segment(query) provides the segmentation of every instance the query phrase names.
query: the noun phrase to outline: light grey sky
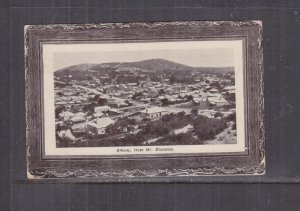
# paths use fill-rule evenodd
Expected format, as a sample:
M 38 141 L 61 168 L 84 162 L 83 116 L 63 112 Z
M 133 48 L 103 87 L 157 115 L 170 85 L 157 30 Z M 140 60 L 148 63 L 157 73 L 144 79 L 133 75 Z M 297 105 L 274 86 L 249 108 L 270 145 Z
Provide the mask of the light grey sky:
M 145 51 L 141 50 L 133 51 L 113 51 L 85 52 L 58 52 L 54 53 L 54 66 L 55 70 L 74 65 L 78 64 L 87 63 L 96 63 L 96 64 L 112 62 L 133 62 L 150 59 L 155 59 L 159 58 L 168 60 L 190 66 L 195 67 L 229 67 L 234 66 L 234 58 L 233 49 L 229 48 L 221 48 L 219 49 L 193 49 L 189 50 L 185 49 L 175 50 L 149 50 Z

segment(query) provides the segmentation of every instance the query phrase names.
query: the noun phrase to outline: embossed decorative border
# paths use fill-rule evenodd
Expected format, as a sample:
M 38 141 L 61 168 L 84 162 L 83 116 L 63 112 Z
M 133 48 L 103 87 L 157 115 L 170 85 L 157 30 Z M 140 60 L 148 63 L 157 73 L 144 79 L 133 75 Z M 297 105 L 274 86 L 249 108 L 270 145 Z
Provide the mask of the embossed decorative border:
M 264 115 L 264 104 L 263 69 L 263 59 L 262 36 L 262 25 L 260 21 L 190 21 L 186 22 L 165 22 L 143 23 L 113 23 L 95 24 L 73 25 L 68 24 L 46 25 L 31 25 L 25 27 L 25 79 L 26 81 L 25 86 L 26 92 L 25 96 L 26 100 L 26 126 L 27 148 L 27 159 L 28 177 L 32 179 L 51 178 L 124 178 L 151 177 L 151 178 L 160 177 L 199 176 L 234 175 L 263 175 L 265 172 L 265 138 Z M 40 153 L 40 149 L 35 149 L 34 143 L 40 142 L 42 140 L 31 140 L 33 131 L 32 122 L 37 119 L 32 118 L 32 112 L 29 111 L 32 107 L 32 89 L 37 87 L 32 87 L 31 80 L 32 71 L 30 71 L 31 65 L 32 54 L 30 52 L 32 41 L 30 38 L 29 31 L 49 31 L 58 33 L 62 31 L 70 31 L 75 34 L 78 31 L 101 30 L 109 29 L 114 30 L 137 28 L 141 30 L 146 29 L 151 29 L 158 30 L 162 27 L 183 26 L 201 29 L 203 27 L 227 27 L 235 29 L 242 28 L 255 28 L 250 30 L 257 30 L 256 38 L 257 46 L 256 52 L 257 72 L 256 77 L 257 77 L 258 97 L 256 106 L 258 111 L 257 120 L 259 127 L 259 132 L 257 140 L 252 140 L 257 143 L 255 156 L 257 161 L 255 165 L 244 167 L 239 166 L 237 167 L 215 166 L 187 168 L 187 169 L 170 167 L 166 168 L 150 169 L 144 169 L 140 168 L 128 170 L 116 169 L 108 171 L 101 168 L 87 168 L 83 166 L 68 168 L 58 168 L 50 163 L 49 165 L 42 164 L 37 160 L 33 160 L 40 158 L 36 153 Z

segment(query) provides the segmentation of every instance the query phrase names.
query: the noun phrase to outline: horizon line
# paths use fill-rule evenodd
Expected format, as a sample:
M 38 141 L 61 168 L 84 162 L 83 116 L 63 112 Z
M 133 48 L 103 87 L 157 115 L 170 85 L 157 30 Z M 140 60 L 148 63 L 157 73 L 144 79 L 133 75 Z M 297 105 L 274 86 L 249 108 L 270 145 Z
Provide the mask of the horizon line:
M 232 66 L 196 66 L 198 67 L 191 66 L 177 62 L 172 61 L 167 59 L 157 58 L 153 58 L 155 59 L 146 59 L 137 61 L 127 62 L 120 62 L 116 61 L 112 62 L 94 63 L 79 63 L 68 66 L 55 70 L 54 71 L 54 72 L 70 67 L 78 65 L 97 65 L 104 64 L 121 63 L 134 63 L 146 61 L 151 60 L 163 60 L 171 62 L 185 66 L 193 68 L 232 68 L 236 67 L 234 65 Z

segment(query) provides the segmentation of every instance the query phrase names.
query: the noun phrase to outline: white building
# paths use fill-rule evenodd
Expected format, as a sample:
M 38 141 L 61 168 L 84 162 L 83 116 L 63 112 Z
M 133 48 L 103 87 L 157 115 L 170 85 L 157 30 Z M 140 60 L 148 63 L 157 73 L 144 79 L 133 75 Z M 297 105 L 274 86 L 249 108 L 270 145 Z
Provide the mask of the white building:
M 221 98 L 217 97 L 208 97 L 207 102 L 208 100 L 209 105 L 216 106 L 220 106 L 226 105 L 230 104 L 222 97 Z
M 107 126 L 114 123 L 115 121 L 108 117 L 104 117 L 102 118 L 98 118 L 92 121 L 87 124 L 87 132 L 99 135 L 105 134 L 106 130 L 105 132 Z
M 98 113 L 105 112 L 111 109 L 109 106 L 97 106 L 99 107 L 95 107 L 94 111 L 96 112 L 94 113 Z
M 207 104 L 207 98 L 205 97 L 194 97 L 193 100 L 194 103 L 197 104 Z
M 165 109 L 160 107 L 150 107 L 152 108 L 148 108 L 141 111 L 141 118 L 147 118 L 152 119 L 160 117 L 168 113 L 169 112 Z
M 218 91 L 218 90 L 214 88 L 208 91 L 211 93 L 217 93 Z
M 226 91 L 235 90 L 235 86 L 228 86 L 223 89 L 224 90 Z
M 74 117 L 75 114 L 71 112 L 67 111 L 65 111 L 61 113 L 60 112 L 59 116 L 62 120 L 63 118 L 63 122 L 64 121 L 70 120 L 73 116 Z
M 223 92 L 228 92 L 230 94 L 235 94 L 235 86 L 228 86 L 223 89 L 225 91 Z
M 76 113 L 73 115 L 72 116 L 69 120 L 70 122 L 75 123 L 84 122 L 86 120 L 85 116 L 86 118 L 86 114 L 82 112 L 77 112 L 79 113 Z

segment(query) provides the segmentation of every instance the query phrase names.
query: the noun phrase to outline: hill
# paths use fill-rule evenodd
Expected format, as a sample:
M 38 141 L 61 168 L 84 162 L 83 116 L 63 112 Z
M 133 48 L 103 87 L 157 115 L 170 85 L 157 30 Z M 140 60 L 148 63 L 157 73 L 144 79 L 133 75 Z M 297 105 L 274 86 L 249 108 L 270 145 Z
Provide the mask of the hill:
M 148 60 L 144 60 L 136 62 L 115 62 L 111 63 L 89 64 L 80 64 L 71 66 L 55 71 L 55 76 L 59 77 L 64 76 L 67 74 L 85 74 L 90 73 L 91 75 L 96 74 L 111 74 L 112 71 L 116 73 L 120 72 L 139 73 L 163 74 L 187 74 L 195 72 L 208 73 L 216 74 L 221 73 L 234 73 L 234 67 L 193 67 L 185 65 L 171 61 L 163 59 L 150 59 Z

